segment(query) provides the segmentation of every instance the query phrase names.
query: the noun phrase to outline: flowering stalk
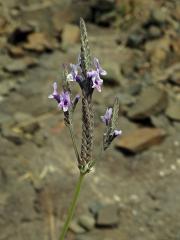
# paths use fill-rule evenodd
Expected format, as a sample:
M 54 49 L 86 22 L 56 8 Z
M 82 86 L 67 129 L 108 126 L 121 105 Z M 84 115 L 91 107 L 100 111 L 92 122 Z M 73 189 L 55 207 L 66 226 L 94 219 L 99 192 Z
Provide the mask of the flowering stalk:
M 72 219 L 76 206 L 78 198 L 81 188 L 84 176 L 86 175 L 81 173 L 80 173 L 79 177 L 75 190 L 71 205 L 70 206 L 68 213 L 68 216 L 63 227 L 59 240 L 64 240 L 66 233 L 69 227 L 69 225 Z
M 78 164 L 80 174 L 70 208 L 69 207 L 68 215 L 61 233 L 59 240 L 64 240 L 66 234 L 68 230 L 70 222 L 73 216 L 77 201 L 81 188 L 83 180 L 85 175 L 90 172 L 95 163 L 92 156 L 93 151 L 94 127 L 94 116 L 92 100 L 92 96 L 94 91 L 101 92 L 103 83 L 103 79 L 100 78 L 108 73 L 101 67 L 98 59 L 96 58 L 92 61 L 89 48 L 86 28 L 84 20 L 80 18 L 81 44 L 81 51 L 78 60 L 78 64 L 70 64 L 70 70 L 69 72 L 67 66 L 64 66 L 63 83 L 63 91 L 60 93 L 58 92 L 57 83 L 53 83 L 53 93 L 48 97 L 57 101 L 59 109 L 63 110 L 64 114 L 64 121 L 69 130 Z M 112 108 L 108 108 L 104 116 L 101 116 L 102 121 L 106 124 L 106 131 L 103 138 L 103 149 L 106 150 L 114 139 L 122 133 L 116 129 L 116 124 L 118 116 L 119 110 L 119 102 L 117 97 Z M 81 88 L 82 96 L 82 138 L 80 154 L 75 140 L 75 136 L 73 128 L 73 114 L 80 97 L 78 94 L 72 101 L 71 83 L 72 81 L 77 82 Z

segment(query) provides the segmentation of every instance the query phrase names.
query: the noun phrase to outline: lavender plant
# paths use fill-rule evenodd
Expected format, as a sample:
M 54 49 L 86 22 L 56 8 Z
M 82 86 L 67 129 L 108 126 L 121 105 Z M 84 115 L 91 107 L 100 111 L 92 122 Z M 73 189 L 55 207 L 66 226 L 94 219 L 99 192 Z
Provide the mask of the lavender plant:
M 94 115 L 92 99 L 93 92 L 96 90 L 99 92 L 101 92 L 103 81 L 104 80 L 100 78 L 108 73 L 101 67 L 98 59 L 96 57 L 92 60 L 89 47 L 86 28 L 84 20 L 81 17 L 80 21 L 81 43 L 81 49 L 77 64 L 71 64 L 68 66 L 64 65 L 63 72 L 63 85 L 62 83 L 63 90 L 60 94 L 58 90 L 56 81 L 53 85 L 53 93 L 48 97 L 55 100 L 58 104 L 58 108 L 64 112 L 64 121 L 69 130 L 73 145 L 75 153 L 80 174 L 72 201 L 70 208 L 68 212 L 68 215 L 61 233 L 59 240 L 63 240 L 66 234 L 71 220 L 73 216 L 77 201 L 80 191 L 83 180 L 85 175 L 91 171 L 95 163 L 94 159 L 92 157 L 93 149 L 93 145 L 94 119 Z M 121 134 L 121 131 L 116 129 L 116 124 L 118 116 L 119 108 L 119 102 L 116 97 L 113 107 L 107 109 L 105 115 L 100 117 L 107 127 L 103 136 L 103 147 L 104 151 L 109 147 L 111 143 L 115 138 Z M 76 144 L 74 132 L 73 127 L 73 114 L 75 110 L 77 104 L 80 98 L 80 95 L 78 95 L 73 98 L 71 88 L 71 82 L 77 82 L 80 86 L 82 98 L 82 135 L 81 150 L 79 151 Z

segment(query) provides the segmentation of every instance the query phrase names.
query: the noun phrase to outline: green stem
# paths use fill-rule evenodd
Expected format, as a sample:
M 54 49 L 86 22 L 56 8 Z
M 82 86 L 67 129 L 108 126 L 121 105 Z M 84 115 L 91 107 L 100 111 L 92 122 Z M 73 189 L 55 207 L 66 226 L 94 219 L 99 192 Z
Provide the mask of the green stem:
M 80 173 L 78 181 L 76 187 L 74 194 L 73 199 L 68 212 L 68 215 L 63 227 L 59 240 L 64 240 L 66 234 L 69 227 L 69 225 L 73 216 L 76 205 L 78 198 L 81 188 L 83 179 L 85 175 L 85 174 Z
M 71 124 L 68 126 L 72 141 L 73 145 L 73 146 L 75 153 L 78 163 L 79 164 L 80 163 L 80 159 L 77 147 L 74 135 L 73 127 Z

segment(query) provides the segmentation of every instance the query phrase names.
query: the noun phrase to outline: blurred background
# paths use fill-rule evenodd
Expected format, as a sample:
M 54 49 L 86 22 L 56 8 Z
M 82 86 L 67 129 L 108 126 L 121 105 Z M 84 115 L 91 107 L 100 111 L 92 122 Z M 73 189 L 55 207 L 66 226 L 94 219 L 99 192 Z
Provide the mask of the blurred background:
M 94 172 L 88 175 L 85 180 L 76 212 L 67 237 L 68 240 L 180 240 L 180 189 L 179 185 L 180 173 L 180 20 L 180 4 L 179 0 L 62 0 L 0 0 L 0 240 L 57 240 L 61 228 L 64 221 L 78 175 L 77 165 L 68 132 L 63 122 L 63 113 L 57 109 L 55 102 L 48 99 L 48 95 L 52 93 L 52 82 L 57 81 L 61 89 L 63 63 L 76 63 L 80 48 L 79 18 L 82 17 L 86 20 L 92 56 L 98 57 L 102 66 L 109 73 L 104 79 L 102 93 L 94 92 L 95 130 L 94 158 L 98 159 Z M 104 115 L 106 108 L 111 106 L 116 95 L 120 101 L 120 116 L 118 125 L 123 133 L 121 137 L 117 138 L 107 152 L 100 155 L 104 126 L 99 117 Z M 74 122 L 78 144 L 81 144 L 81 107 L 79 102 L 74 118 Z M 79 86 L 74 85 L 74 94 L 80 92 Z

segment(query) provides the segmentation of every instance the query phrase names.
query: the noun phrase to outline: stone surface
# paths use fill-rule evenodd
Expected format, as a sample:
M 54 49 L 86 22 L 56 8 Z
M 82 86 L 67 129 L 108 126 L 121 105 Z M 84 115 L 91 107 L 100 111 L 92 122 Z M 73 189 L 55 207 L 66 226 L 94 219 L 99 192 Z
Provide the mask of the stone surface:
M 46 33 L 40 32 L 36 32 L 34 33 L 30 33 L 32 34 L 28 35 L 27 41 L 28 42 L 23 44 L 24 49 L 31 51 L 40 52 L 48 51 L 53 49 L 53 43 L 52 41 Z
M 169 81 L 180 86 L 180 67 L 178 70 L 173 72 L 169 77 Z
M 167 108 L 166 113 L 166 114 L 170 119 L 180 121 L 180 100 L 176 100 L 178 101 L 170 101 Z
M 80 41 L 80 31 L 78 26 L 70 24 L 66 24 L 64 27 L 61 38 L 62 40 L 63 45 L 67 45 L 77 43 Z
M 104 68 L 107 72 L 107 75 L 103 76 L 104 84 L 107 85 L 112 86 L 121 85 L 122 78 L 123 78 L 121 74 L 120 73 L 120 69 L 119 64 L 115 63 L 111 63 L 113 64 L 103 64 L 103 70 Z
M 113 227 L 117 227 L 119 223 L 118 208 L 116 205 L 112 204 L 111 205 L 107 205 L 101 208 L 98 213 L 96 223 L 97 227 L 108 227 L 106 228 L 111 227 L 109 228 Z
M 24 141 L 24 139 L 21 132 L 17 132 L 12 130 L 13 129 L 9 129 L 9 127 L 5 127 L 5 125 L 2 129 L 2 136 L 12 142 L 17 145 L 21 145 Z
M 164 130 L 157 128 L 141 128 L 126 134 L 128 135 L 122 135 L 119 141 L 117 142 L 116 147 L 131 153 L 137 153 L 142 151 L 154 145 L 158 144 L 165 138 L 166 134 Z
M 35 58 L 31 57 L 25 57 L 20 59 L 19 59 L 11 61 L 11 62 L 4 67 L 4 70 L 10 73 L 15 74 L 22 73 L 28 68 L 34 67 L 38 65 L 38 61 Z
M 95 224 L 95 220 L 93 216 L 89 214 L 87 215 L 82 215 L 80 216 L 78 221 L 80 225 L 88 231 L 92 230 L 94 228 Z
M 156 114 L 164 110 L 167 104 L 167 94 L 165 91 L 154 86 L 150 86 L 148 87 L 143 89 L 141 93 L 138 97 L 136 103 L 129 109 L 128 113 L 128 117 L 132 119 L 143 119 L 149 117 L 154 114 Z
M 70 223 L 69 230 L 73 232 L 73 233 L 80 234 L 84 233 L 86 230 L 82 227 L 80 226 L 76 220 L 74 220 Z

